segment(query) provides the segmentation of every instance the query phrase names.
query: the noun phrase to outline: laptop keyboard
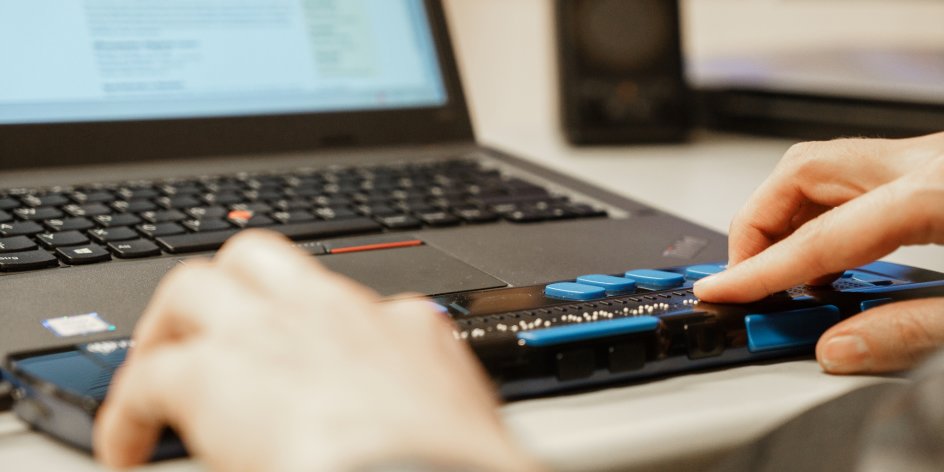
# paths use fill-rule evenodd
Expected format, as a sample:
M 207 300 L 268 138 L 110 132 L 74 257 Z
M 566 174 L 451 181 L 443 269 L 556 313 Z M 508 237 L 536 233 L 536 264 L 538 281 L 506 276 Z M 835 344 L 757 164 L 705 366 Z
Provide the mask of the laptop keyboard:
M 311 240 L 395 231 L 505 222 L 521 224 L 555 220 L 608 216 L 605 210 L 554 194 L 539 185 L 483 167 L 471 160 L 457 159 L 443 162 L 361 167 L 337 167 L 281 173 L 243 173 L 232 175 L 156 181 L 139 181 L 47 189 L 14 189 L 0 192 L 0 272 L 23 271 L 107 262 L 114 259 L 133 259 L 216 250 L 231 236 L 245 228 L 265 228 L 277 231 L 294 240 Z

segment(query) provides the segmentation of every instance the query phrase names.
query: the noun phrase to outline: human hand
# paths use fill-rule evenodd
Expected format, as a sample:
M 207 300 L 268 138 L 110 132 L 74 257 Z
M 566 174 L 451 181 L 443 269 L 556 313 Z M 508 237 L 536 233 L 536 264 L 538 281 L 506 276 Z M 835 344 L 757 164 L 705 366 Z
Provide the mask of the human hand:
M 877 260 L 903 245 L 944 244 L 944 132 L 916 138 L 899 140 L 851 139 L 799 144 L 791 148 L 768 180 L 763 183 L 733 220 L 729 240 L 729 267 L 725 272 L 701 281 L 695 286 L 695 295 L 708 302 L 750 302 L 805 282 L 817 285 L 829 283 L 842 271 Z M 823 334 L 817 346 L 817 358 L 826 371 L 834 373 L 886 372 L 909 368 L 944 343 L 944 299 L 928 299 L 884 305 L 844 321 Z
M 244 232 L 227 243 L 212 261 L 189 261 L 164 279 L 135 331 L 135 346 L 126 364 L 118 373 L 95 424 L 95 448 L 98 458 L 112 467 L 131 467 L 147 460 L 164 425 L 173 426 L 194 456 L 218 471 L 251 471 L 352 470 L 386 464 L 417 464 L 476 470 L 534 470 L 540 467 L 516 447 L 498 418 L 496 394 L 467 345 L 454 340 L 450 321 L 421 299 L 380 302 L 377 294 L 320 266 L 312 257 L 292 247 L 280 237 L 265 232 Z

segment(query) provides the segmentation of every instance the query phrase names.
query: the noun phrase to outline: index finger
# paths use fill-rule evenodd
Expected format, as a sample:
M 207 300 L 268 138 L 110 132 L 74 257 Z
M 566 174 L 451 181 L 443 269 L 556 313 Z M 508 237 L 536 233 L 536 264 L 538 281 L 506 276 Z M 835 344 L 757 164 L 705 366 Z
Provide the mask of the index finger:
M 800 143 L 791 147 L 772 174 L 754 193 L 733 220 L 729 232 L 729 265 L 735 265 L 763 251 L 791 233 L 798 227 L 830 208 L 838 206 L 872 189 L 898 178 L 901 174 L 885 156 L 895 149 L 884 140 L 844 139 L 825 142 Z
M 802 227 L 796 232 L 757 255 L 714 276 L 699 281 L 695 287 L 695 294 L 704 301 L 741 303 L 753 301 L 828 274 L 835 273 L 873 261 L 888 254 L 902 245 L 934 242 L 941 239 L 944 235 L 922 230 L 932 221 L 940 221 L 944 216 L 940 203 L 940 195 L 925 193 L 914 194 L 914 179 L 903 178 L 875 190 L 859 198 L 820 216 Z

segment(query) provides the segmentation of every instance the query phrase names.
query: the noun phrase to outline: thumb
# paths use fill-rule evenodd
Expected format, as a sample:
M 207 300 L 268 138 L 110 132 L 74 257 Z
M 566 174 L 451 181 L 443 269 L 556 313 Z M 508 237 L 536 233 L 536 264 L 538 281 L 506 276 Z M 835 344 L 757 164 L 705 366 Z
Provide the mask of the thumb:
M 826 372 L 836 374 L 882 373 L 904 370 L 914 367 L 928 355 L 944 345 L 944 297 L 900 302 L 877 307 L 846 320 L 827 331 L 820 339 L 816 348 L 817 359 Z

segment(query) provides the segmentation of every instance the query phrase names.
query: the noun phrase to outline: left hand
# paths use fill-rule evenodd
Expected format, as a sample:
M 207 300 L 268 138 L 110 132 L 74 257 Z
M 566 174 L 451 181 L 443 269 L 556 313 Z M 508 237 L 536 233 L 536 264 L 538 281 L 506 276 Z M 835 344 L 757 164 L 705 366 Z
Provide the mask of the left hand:
M 212 261 L 191 261 L 166 276 L 135 331 L 136 344 L 125 366 L 118 373 L 95 425 L 95 454 L 112 467 L 130 467 L 146 461 L 163 426 L 170 425 L 178 432 L 192 454 L 217 471 L 345 471 L 389 464 L 413 464 L 473 470 L 536 470 L 541 467 L 515 445 L 498 416 L 496 394 L 468 346 L 453 339 L 451 322 L 422 299 L 383 302 L 370 290 L 323 268 L 313 258 L 272 233 L 245 231 L 231 240 Z

